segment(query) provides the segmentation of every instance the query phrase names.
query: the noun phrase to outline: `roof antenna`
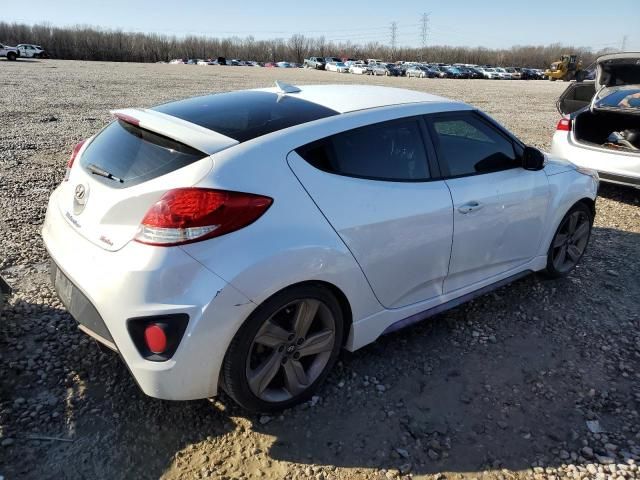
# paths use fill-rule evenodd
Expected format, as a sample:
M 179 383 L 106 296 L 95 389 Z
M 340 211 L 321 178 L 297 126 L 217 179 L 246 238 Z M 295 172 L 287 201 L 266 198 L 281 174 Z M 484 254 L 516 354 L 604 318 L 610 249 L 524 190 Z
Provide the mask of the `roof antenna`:
M 275 83 L 276 87 L 279 91 L 279 93 L 285 94 L 290 93 L 296 93 L 301 92 L 301 89 L 297 87 L 281 81 L 276 79 Z

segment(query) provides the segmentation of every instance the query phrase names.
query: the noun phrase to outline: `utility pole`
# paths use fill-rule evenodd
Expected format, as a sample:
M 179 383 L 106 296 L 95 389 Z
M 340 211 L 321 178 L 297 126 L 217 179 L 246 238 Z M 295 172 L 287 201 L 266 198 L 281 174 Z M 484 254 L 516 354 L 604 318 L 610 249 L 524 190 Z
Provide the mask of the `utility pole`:
M 390 37 L 391 51 L 392 59 L 393 61 L 395 57 L 395 53 L 397 45 L 397 22 L 393 21 L 390 26 Z
M 429 19 L 430 13 L 423 13 L 421 19 L 421 47 L 420 60 L 424 62 L 424 56 L 426 51 L 427 39 L 429 27 Z
M 626 46 L 628 37 L 628 35 L 624 35 L 622 39 L 621 46 L 621 52 L 623 52 L 626 50 Z

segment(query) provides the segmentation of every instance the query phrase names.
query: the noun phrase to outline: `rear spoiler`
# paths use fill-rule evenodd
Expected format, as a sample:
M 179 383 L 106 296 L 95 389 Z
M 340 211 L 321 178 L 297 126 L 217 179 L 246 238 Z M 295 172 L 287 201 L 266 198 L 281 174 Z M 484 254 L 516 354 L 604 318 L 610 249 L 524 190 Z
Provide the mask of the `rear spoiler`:
M 240 143 L 229 137 L 190 122 L 153 110 L 147 109 L 127 108 L 109 112 L 117 119 L 164 136 L 194 148 L 210 155 Z

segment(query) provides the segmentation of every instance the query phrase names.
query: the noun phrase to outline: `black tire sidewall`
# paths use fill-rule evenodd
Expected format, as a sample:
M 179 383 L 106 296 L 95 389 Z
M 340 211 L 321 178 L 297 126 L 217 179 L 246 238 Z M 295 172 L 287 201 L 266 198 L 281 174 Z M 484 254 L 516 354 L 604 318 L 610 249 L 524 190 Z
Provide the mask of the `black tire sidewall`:
M 584 203 L 580 202 L 572 207 L 564 216 L 558 226 L 552 238 L 547 255 L 547 264 L 546 271 L 547 275 L 553 278 L 557 278 L 564 277 L 571 273 L 580 262 L 586 252 L 589 245 L 594 218 L 591 209 Z M 554 241 L 565 221 L 570 215 L 577 211 L 581 211 L 585 213 L 589 220 L 590 227 L 586 246 L 580 258 L 572 268 L 565 272 L 560 272 L 553 266 L 553 245 Z
M 326 288 L 320 285 L 312 284 L 308 284 L 288 288 L 272 296 L 257 308 L 249 317 L 235 335 L 226 353 L 221 374 L 222 381 L 221 385 L 227 393 L 241 406 L 250 411 L 263 413 L 284 410 L 309 399 L 326 378 L 332 369 L 339 355 L 342 346 L 344 331 L 344 322 L 342 310 L 335 296 Z M 322 373 L 304 392 L 288 400 L 281 402 L 267 402 L 254 395 L 249 386 L 246 376 L 246 361 L 253 341 L 259 329 L 268 318 L 284 306 L 294 301 L 303 298 L 314 298 L 324 303 L 334 316 L 336 326 L 334 347 L 330 358 Z

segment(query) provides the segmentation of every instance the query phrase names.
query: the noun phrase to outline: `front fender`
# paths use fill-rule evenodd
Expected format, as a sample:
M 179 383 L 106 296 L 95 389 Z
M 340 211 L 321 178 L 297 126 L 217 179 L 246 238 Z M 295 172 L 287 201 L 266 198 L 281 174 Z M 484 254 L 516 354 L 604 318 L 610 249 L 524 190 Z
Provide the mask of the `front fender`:
M 575 170 L 568 170 L 561 173 L 549 176 L 549 206 L 546 224 L 548 228 L 543 238 L 538 255 L 547 255 L 548 250 L 554 235 L 567 212 L 577 203 L 582 200 L 587 199 L 595 201 L 597 195 L 598 183 L 593 177 L 581 173 Z

